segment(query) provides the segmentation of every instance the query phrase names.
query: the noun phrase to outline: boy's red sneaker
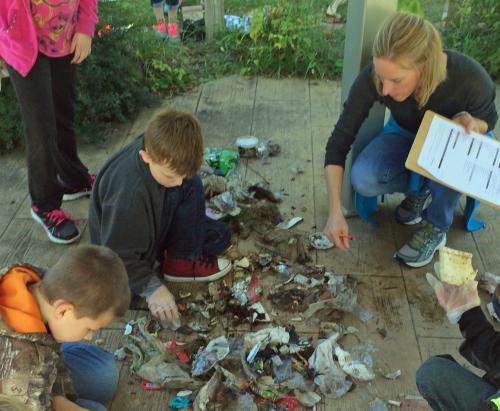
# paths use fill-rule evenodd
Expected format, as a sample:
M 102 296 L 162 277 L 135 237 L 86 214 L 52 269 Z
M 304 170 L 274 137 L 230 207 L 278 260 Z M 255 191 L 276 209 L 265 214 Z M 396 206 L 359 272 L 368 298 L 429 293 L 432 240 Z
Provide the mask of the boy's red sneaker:
M 160 21 L 153 25 L 153 28 L 158 35 L 162 37 L 167 37 L 168 33 L 167 24 L 166 25 L 165 21 Z
M 90 181 L 88 185 L 80 189 L 76 190 L 69 190 L 64 193 L 62 200 L 65 201 L 70 201 L 78 199 L 85 196 L 89 196 L 91 194 L 96 178 L 96 174 L 89 174 Z
M 79 239 L 80 233 L 74 222 L 65 212 L 60 209 L 55 209 L 44 212 L 39 210 L 36 206 L 32 206 L 31 210 L 31 214 L 34 220 L 38 222 L 45 230 L 50 240 L 55 243 L 62 244 L 69 244 Z
M 227 259 L 215 256 L 201 256 L 195 261 L 169 258 L 166 254 L 163 266 L 163 275 L 165 280 L 173 282 L 202 281 L 213 281 L 221 278 L 231 271 L 231 262 Z

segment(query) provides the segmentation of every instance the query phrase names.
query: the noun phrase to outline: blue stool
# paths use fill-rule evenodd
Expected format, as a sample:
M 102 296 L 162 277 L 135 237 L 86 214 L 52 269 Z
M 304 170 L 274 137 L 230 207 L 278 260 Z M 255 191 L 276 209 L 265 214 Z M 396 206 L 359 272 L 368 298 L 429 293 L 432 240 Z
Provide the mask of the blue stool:
M 370 216 L 376 211 L 378 196 L 366 197 L 356 192 L 354 194 L 354 202 L 356 211 L 363 221 L 376 226 L 380 225 Z M 483 229 L 486 227 L 485 222 L 474 217 L 475 213 L 480 202 L 473 198 L 467 196 L 465 210 L 464 209 L 465 227 L 467 231 L 471 232 Z M 423 185 L 424 183 L 424 177 L 417 173 L 411 172 L 408 190 L 409 193 L 418 193 Z M 382 201 L 384 201 L 384 196 L 382 196 Z

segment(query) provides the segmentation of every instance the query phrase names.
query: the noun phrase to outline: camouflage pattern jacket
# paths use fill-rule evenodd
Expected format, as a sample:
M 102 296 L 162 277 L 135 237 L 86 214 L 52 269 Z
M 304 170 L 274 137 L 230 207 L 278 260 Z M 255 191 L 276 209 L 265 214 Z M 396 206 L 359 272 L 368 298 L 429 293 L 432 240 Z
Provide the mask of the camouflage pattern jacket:
M 52 396 L 61 395 L 71 399 L 75 398 L 69 372 L 65 367 L 63 361 L 63 355 L 59 349 L 59 345 L 49 333 L 18 333 L 13 331 L 0 316 L 0 393 L 15 397 L 33 410 L 38 411 L 54 410 L 52 403 Z M 41 270 L 27 265 L 19 265 L 34 271 L 41 276 Z M 12 267 L 0 271 L 0 279 L 1 279 Z

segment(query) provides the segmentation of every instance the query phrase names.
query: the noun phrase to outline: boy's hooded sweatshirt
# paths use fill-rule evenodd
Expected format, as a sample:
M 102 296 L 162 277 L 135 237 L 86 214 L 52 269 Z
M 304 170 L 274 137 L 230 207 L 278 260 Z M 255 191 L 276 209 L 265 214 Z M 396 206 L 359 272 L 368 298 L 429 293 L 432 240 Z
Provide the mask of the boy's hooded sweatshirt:
M 53 410 L 52 400 L 53 396 L 60 395 L 70 398 L 74 398 L 74 392 L 69 373 L 63 362 L 63 357 L 59 349 L 59 345 L 48 332 L 43 322 L 37 302 L 29 290 L 28 286 L 41 280 L 40 271 L 26 265 L 16 265 L 0 272 L 0 393 L 15 397 L 33 410 L 38 411 Z

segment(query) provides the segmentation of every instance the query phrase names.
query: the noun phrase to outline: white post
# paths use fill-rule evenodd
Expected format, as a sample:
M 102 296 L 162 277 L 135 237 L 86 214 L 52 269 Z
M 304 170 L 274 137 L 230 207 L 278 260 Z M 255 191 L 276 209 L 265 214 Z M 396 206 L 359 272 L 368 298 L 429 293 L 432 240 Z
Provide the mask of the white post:
M 216 32 L 222 30 L 224 27 L 224 0 L 205 0 L 205 17 L 206 35 L 206 39 L 209 41 L 213 39 Z
M 397 10 L 397 0 L 354 0 L 348 2 L 348 6 L 343 69 L 341 87 L 341 103 L 343 104 L 347 98 L 352 84 L 360 71 L 370 61 L 373 41 L 377 31 L 383 21 Z M 359 131 L 354 144 L 346 160 L 342 196 L 342 207 L 345 216 L 352 216 L 356 214 L 353 199 L 353 193 L 351 185 L 351 168 L 353 160 L 370 139 L 383 127 L 385 108 L 377 103 L 372 108 L 368 117 Z

